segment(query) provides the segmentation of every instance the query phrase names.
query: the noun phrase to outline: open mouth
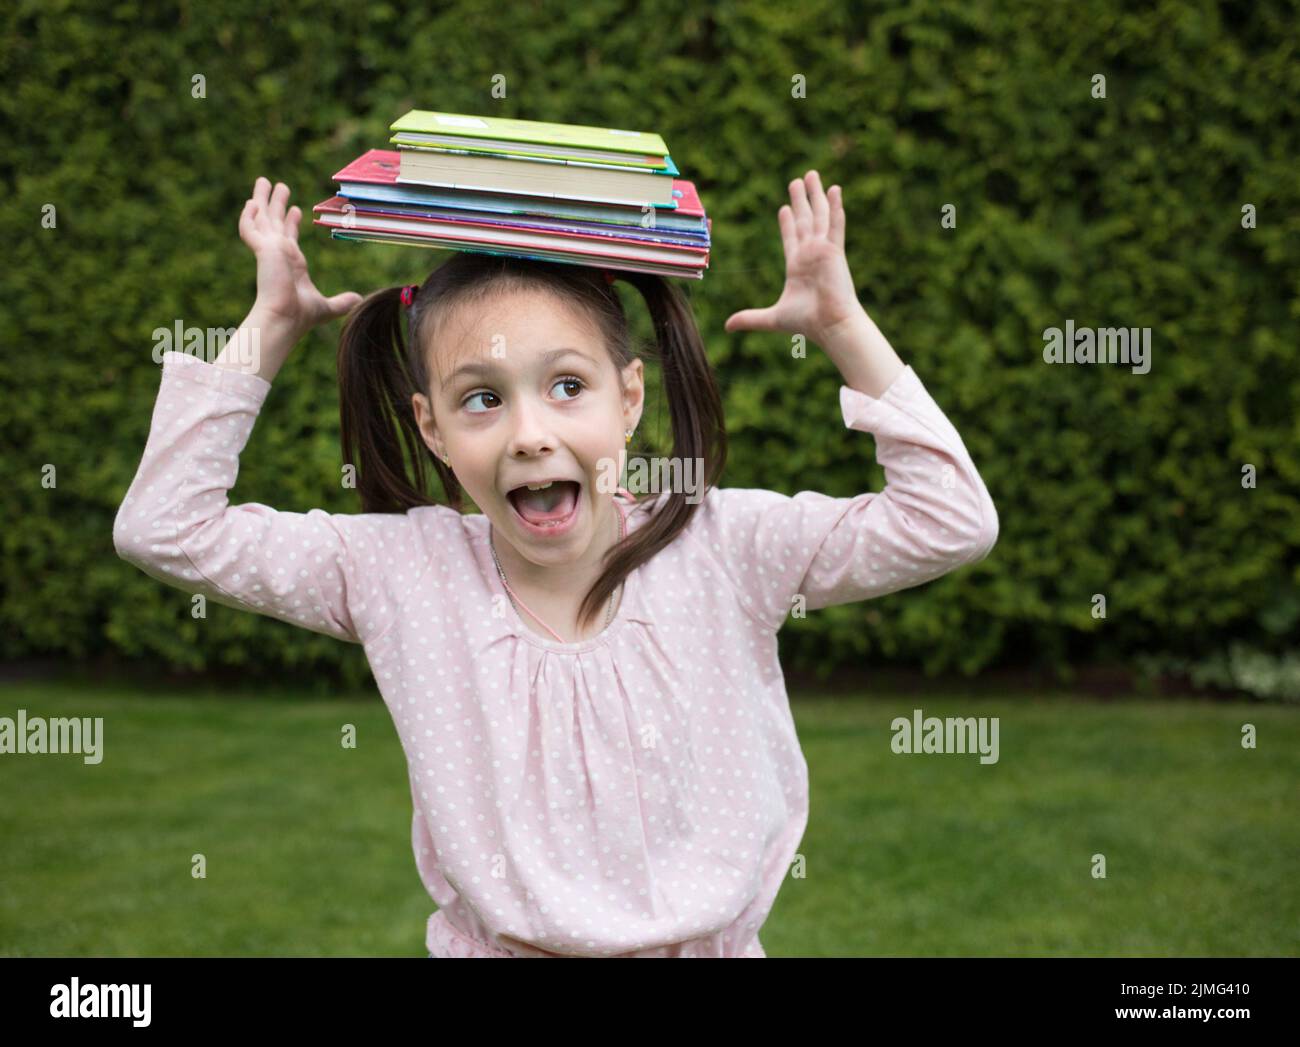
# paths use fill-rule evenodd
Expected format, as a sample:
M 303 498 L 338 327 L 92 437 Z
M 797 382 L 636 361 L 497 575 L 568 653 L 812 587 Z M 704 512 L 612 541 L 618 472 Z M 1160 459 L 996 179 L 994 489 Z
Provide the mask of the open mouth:
M 555 527 L 568 521 L 576 510 L 582 485 L 576 481 L 557 479 L 541 485 L 521 485 L 509 491 L 507 497 L 517 513 L 526 523 L 543 528 Z

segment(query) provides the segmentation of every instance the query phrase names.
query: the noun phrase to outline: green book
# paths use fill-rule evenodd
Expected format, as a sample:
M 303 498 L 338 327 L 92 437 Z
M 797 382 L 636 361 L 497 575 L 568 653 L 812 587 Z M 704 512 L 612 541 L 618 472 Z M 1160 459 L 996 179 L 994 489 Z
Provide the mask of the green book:
M 667 147 L 660 135 L 649 132 L 488 116 L 446 113 L 416 109 L 409 112 L 390 125 L 392 144 L 430 148 L 600 162 L 657 169 L 666 168 Z

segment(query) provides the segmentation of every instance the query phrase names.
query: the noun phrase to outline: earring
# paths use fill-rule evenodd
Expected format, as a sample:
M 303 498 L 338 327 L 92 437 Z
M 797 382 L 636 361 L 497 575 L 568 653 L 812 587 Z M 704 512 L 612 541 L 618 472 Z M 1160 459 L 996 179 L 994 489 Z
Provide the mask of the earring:
M 629 445 L 631 442 L 634 430 L 629 429 L 625 431 L 625 442 Z

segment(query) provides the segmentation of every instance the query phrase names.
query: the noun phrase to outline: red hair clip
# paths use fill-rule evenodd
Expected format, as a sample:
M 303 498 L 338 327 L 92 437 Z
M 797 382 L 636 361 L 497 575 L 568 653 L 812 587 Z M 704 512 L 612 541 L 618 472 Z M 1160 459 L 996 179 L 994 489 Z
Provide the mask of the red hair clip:
M 616 278 L 616 273 L 608 269 L 601 270 L 607 283 L 612 285 Z
M 406 285 L 402 288 L 400 297 L 403 306 L 409 308 L 413 301 L 415 295 L 419 288 L 419 285 Z

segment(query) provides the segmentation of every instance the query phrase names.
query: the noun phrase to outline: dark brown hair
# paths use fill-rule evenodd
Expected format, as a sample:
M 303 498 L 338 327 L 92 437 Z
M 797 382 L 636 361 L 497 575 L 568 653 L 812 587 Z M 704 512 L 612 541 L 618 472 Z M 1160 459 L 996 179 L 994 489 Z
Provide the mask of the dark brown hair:
M 469 252 L 455 252 L 422 282 L 409 309 L 401 304 L 401 286 L 370 293 L 349 315 L 339 343 L 338 363 L 343 461 L 354 466 L 363 512 L 405 512 L 414 507 L 437 504 L 429 490 L 429 466 L 438 475 L 448 506 L 463 512 L 462 488 L 454 475 L 424 444 L 411 404 L 416 391 L 434 400 L 428 356 L 435 329 L 459 306 L 473 306 L 497 291 L 546 290 L 592 318 L 618 372 L 642 354 L 658 361 L 670 415 L 673 440 L 669 456 L 680 461 L 702 459 L 705 492 L 715 485 L 725 463 L 727 443 L 720 394 L 688 299 L 683 292 L 659 275 L 620 271 L 617 278 L 635 286 L 644 298 L 655 331 L 655 346 L 634 346 L 616 283 L 610 285 L 599 268 Z M 699 505 L 688 502 L 683 492 L 673 490 L 650 520 L 608 551 L 608 562 L 580 605 L 578 619 L 584 626 L 629 573 L 670 543 L 685 528 Z

